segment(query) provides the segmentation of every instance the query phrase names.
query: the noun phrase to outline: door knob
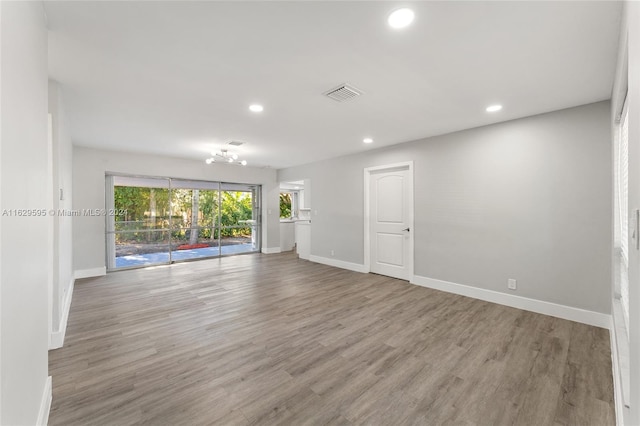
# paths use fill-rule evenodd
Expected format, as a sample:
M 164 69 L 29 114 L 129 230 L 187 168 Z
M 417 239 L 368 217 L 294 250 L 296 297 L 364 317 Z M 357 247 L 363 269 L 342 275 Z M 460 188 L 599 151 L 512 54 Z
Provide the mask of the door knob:
M 406 232 L 410 231 L 410 229 L 409 227 L 406 228 L 401 231 L 408 231 Z

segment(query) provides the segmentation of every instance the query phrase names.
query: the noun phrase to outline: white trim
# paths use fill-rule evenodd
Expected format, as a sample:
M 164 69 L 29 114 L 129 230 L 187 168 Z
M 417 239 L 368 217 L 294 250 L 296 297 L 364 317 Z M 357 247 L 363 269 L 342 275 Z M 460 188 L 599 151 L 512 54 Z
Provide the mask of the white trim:
M 49 414 L 51 406 L 52 398 L 52 377 L 48 376 L 45 383 L 42 396 L 36 426 L 46 426 L 48 423 Z
M 49 350 L 55 349 L 63 347 L 64 341 L 71 304 L 74 287 L 75 279 L 71 277 L 71 281 L 67 290 L 66 296 L 62 308 L 62 317 L 60 318 L 58 330 L 52 331 L 50 338 Z
M 410 241 L 410 262 L 408 274 L 410 278 L 414 273 L 414 256 L 415 252 L 414 239 L 415 230 L 414 223 L 414 178 L 413 161 L 409 161 L 385 165 L 368 167 L 363 169 L 364 177 L 364 185 L 363 189 L 364 199 L 364 262 L 363 266 L 364 270 L 357 271 L 366 273 L 371 271 L 370 246 L 370 177 L 372 172 L 377 171 L 388 170 L 402 168 L 408 168 L 411 178 L 411 195 L 409 217 L 409 225 L 410 231 L 409 235 Z
M 99 267 L 97 268 L 86 269 L 76 270 L 74 273 L 74 278 L 77 279 L 87 278 L 94 277 L 102 276 L 106 275 L 106 267 Z
M 49 271 L 47 278 L 47 304 L 48 326 L 49 336 L 47 345 L 51 346 L 51 336 L 53 332 L 53 302 L 54 272 L 54 254 L 57 242 L 55 236 L 55 224 L 53 215 L 49 215 L 47 219 L 47 245 L 50 249 L 47 254 L 47 271 Z M 53 180 L 53 147 L 54 141 L 53 134 L 54 130 L 53 121 L 53 115 L 49 112 L 47 115 L 47 130 L 48 134 L 47 143 L 47 185 L 49 188 L 49 192 L 46 197 L 47 201 L 47 209 L 53 209 L 56 205 L 54 202 L 53 192 L 55 188 Z
M 614 403 L 616 422 L 616 426 L 623 426 L 624 422 L 623 415 L 624 417 L 624 405 L 622 391 L 621 374 L 619 362 L 619 356 L 617 346 L 617 334 L 613 317 L 612 315 L 609 327 L 611 354 L 614 395 Z
M 612 314 L 609 332 L 610 332 L 612 368 L 614 392 L 614 397 L 617 425 L 623 425 L 625 416 L 629 416 L 629 411 L 631 387 L 630 378 L 631 378 L 630 367 L 630 352 L 628 336 L 622 306 L 620 300 L 615 298 L 612 302 Z
M 512 295 L 500 292 L 444 281 L 415 275 L 411 281 L 412 284 L 439 290 L 499 304 L 542 314 L 556 317 L 598 327 L 609 329 L 611 321 L 610 315 L 554 303 Z
M 281 253 L 281 247 L 265 247 L 263 248 L 262 249 L 262 253 L 267 254 L 274 254 Z
M 364 267 L 366 272 L 370 272 L 370 262 L 371 264 L 370 256 L 371 246 L 370 237 L 370 188 L 371 170 L 368 168 L 364 168 L 363 172 L 364 176 L 363 186 L 364 204 L 363 208 L 364 214 L 364 231 L 363 229 L 364 241 L 363 251 L 364 253 Z
M 339 268 L 353 271 L 363 273 L 367 273 L 369 272 L 365 265 L 329 258 L 313 255 L 309 255 L 309 261 Z

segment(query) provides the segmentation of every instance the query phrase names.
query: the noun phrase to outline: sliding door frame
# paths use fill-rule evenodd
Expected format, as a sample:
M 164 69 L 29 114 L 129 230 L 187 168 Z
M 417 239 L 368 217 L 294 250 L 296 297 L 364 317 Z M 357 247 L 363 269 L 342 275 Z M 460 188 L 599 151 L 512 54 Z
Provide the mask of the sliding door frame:
M 261 252 L 262 238 L 262 185 L 233 182 L 217 181 L 212 181 L 200 179 L 176 178 L 161 176 L 138 175 L 114 172 L 105 172 L 105 203 L 106 211 L 115 211 L 115 192 L 114 177 L 164 180 L 168 181 L 168 203 L 169 213 L 168 261 L 146 265 L 139 265 L 120 267 L 116 267 L 116 252 L 115 235 L 119 233 L 115 228 L 115 215 L 105 215 L 105 261 L 107 272 L 135 269 L 201 260 L 212 259 L 231 256 L 257 253 Z M 206 189 L 217 191 L 216 222 L 212 221 L 211 230 L 212 234 L 218 231 L 217 245 L 219 254 L 211 256 L 174 260 L 172 244 L 174 230 L 179 229 L 174 227 L 172 219 L 173 207 L 173 192 L 176 188 L 173 181 L 190 182 L 199 182 L 217 185 L 217 189 Z M 256 243 L 252 245 L 253 250 L 239 253 L 222 254 L 222 191 L 234 191 L 230 189 L 223 189 L 225 185 L 232 186 L 246 187 L 250 190 L 237 192 L 250 192 L 252 197 L 252 214 L 254 223 L 246 227 L 251 229 L 252 238 Z M 197 225 L 194 229 L 192 222 L 189 229 L 190 233 L 195 230 L 198 234 L 201 229 L 208 229 Z M 225 226 L 224 229 L 245 228 L 240 226 Z

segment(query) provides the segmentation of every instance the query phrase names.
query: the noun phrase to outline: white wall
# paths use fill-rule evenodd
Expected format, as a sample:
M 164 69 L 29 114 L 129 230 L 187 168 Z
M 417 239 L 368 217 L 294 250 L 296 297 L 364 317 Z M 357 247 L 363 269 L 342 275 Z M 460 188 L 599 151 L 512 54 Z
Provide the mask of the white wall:
M 73 203 L 74 209 L 103 209 L 105 205 L 105 173 L 117 173 L 144 176 L 154 176 L 256 184 L 261 184 L 263 189 L 263 235 L 262 248 L 279 250 L 279 190 L 275 170 L 219 164 L 208 165 L 201 161 L 197 161 L 150 155 L 136 154 L 92 149 L 75 146 L 73 153 L 73 182 L 74 194 Z M 105 219 L 101 217 L 73 217 L 73 242 L 74 264 L 76 271 L 92 271 L 105 268 Z
M 510 294 L 606 314 L 610 313 L 611 187 L 611 170 L 610 105 L 608 101 L 588 105 L 431 138 L 279 171 L 278 180 L 283 181 L 310 179 L 312 190 L 312 255 L 328 258 L 333 249 L 335 260 L 360 264 L 364 263 L 363 234 L 363 168 L 412 160 L 415 168 L 415 275 L 507 293 L 507 278 L 518 279 L 518 290 Z
M 620 49 L 621 53 L 628 49 L 628 77 L 623 75 L 625 67 L 625 59 L 623 55 L 619 55 L 618 72 L 613 92 L 612 103 L 615 107 L 621 104 L 624 93 L 624 82 L 628 79 L 629 145 L 629 206 L 630 230 L 632 226 L 631 220 L 633 211 L 640 208 L 640 82 L 637 77 L 640 73 L 640 2 L 625 2 L 625 11 L 623 15 L 622 32 Z M 629 354 L 630 392 L 629 399 L 630 407 L 623 409 L 623 419 L 625 425 L 640 425 L 640 270 L 640 251 L 633 249 L 634 245 L 630 239 L 629 264 Z M 620 332 L 620 323 L 612 329 Z M 615 110 L 611 117 L 611 122 L 614 122 Z
M 48 100 L 49 112 L 52 116 L 53 133 L 52 137 L 53 147 L 53 177 L 52 181 L 53 209 L 57 211 L 61 209 L 72 210 L 72 146 L 64 107 L 62 90 L 59 84 L 53 80 L 49 80 Z M 62 333 L 61 328 L 64 324 L 63 318 L 68 307 L 65 302 L 73 285 L 72 240 L 72 217 L 61 215 L 53 216 L 54 226 L 53 290 L 53 319 L 52 326 L 53 330 Z M 60 190 L 63 190 L 63 200 L 60 199 Z
M 51 221 L 46 217 L 18 217 L 1 215 L 0 220 L 0 347 L 0 425 L 35 425 L 38 421 L 40 412 L 45 412 L 50 390 L 47 374 L 48 311 L 47 286 L 49 248 L 46 243 Z M 47 152 L 48 135 L 47 102 L 47 36 L 43 8 L 41 2 L 0 2 L 0 88 L 1 92 L 0 121 L 1 148 L 0 163 L 0 211 L 7 209 L 48 209 L 46 201 L 50 193 L 46 185 L 48 161 Z

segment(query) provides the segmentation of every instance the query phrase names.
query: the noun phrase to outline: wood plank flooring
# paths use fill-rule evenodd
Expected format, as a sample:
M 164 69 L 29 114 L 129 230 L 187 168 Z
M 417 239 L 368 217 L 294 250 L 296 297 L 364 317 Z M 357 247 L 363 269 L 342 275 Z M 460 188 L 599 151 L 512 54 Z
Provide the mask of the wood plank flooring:
M 363 425 L 615 425 L 608 330 L 597 328 L 420 287 L 384 276 L 351 272 L 301 260 L 289 253 L 276 255 L 247 255 L 116 273 L 76 282 L 64 348 L 50 352 L 50 373 L 53 377 L 53 399 L 49 425 L 255 425 Z

